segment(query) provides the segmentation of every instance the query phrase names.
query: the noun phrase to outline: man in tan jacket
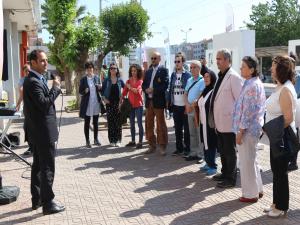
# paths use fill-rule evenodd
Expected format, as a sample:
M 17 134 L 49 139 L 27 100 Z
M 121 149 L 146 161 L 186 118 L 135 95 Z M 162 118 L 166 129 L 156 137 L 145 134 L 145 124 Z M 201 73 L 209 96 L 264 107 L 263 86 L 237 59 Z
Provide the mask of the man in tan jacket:
M 221 173 L 214 176 L 213 179 L 220 182 L 216 185 L 221 188 L 227 188 L 235 186 L 236 180 L 236 163 L 237 159 L 236 154 L 236 137 L 232 130 L 232 117 L 234 106 L 242 88 L 243 82 L 242 78 L 235 70 L 231 68 L 231 55 L 229 49 L 222 49 L 218 51 L 216 58 L 219 71 L 219 78 L 214 88 L 211 100 L 209 119 L 209 124 L 211 127 L 215 127 L 217 133 L 218 143 L 218 150 L 220 153 L 222 166 Z

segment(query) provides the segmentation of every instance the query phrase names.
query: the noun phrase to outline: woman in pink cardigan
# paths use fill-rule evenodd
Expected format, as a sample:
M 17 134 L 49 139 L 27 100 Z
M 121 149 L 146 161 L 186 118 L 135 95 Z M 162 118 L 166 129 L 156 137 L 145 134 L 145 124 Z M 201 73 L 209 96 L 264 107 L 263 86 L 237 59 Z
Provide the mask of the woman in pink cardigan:
M 132 108 L 130 115 L 130 123 L 131 137 L 131 141 L 125 146 L 130 147 L 135 147 L 138 149 L 142 148 L 142 143 L 144 132 L 142 121 L 143 111 L 142 85 L 143 82 L 142 77 L 142 70 L 140 66 L 136 64 L 134 64 L 130 66 L 129 71 L 129 79 L 126 83 L 125 87 L 123 90 L 121 102 L 128 93 L 128 98 Z M 139 141 L 136 145 L 135 138 L 135 117 L 136 115 L 139 129 Z

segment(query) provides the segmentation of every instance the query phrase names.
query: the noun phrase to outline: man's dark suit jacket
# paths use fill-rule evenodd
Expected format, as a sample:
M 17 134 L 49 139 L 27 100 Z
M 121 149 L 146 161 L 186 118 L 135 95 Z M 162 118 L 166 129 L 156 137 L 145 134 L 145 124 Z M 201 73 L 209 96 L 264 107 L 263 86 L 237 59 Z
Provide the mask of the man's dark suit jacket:
M 31 72 L 30 71 L 29 76 L 25 78 L 23 88 L 24 113 L 25 119 L 26 129 L 25 131 L 28 138 L 29 143 L 40 145 L 47 145 L 54 142 L 58 140 L 58 132 L 56 120 L 56 111 L 54 103 L 55 99 L 59 96 L 60 92 L 59 88 L 54 86 L 50 90 L 35 73 Z
M 152 96 L 153 103 L 153 107 L 156 108 L 160 108 L 162 109 L 166 107 L 166 93 L 168 86 L 169 82 L 169 78 L 168 69 L 162 66 L 159 66 L 156 72 L 153 82 L 153 98 Z M 142 86 L 143 91 L 145 92 L 146 100 L 146 108 L 148 108 L 149 104 L 149 99 L 148 95 L 145 91 L 150 85 L 153 69 L 154 68 L 150 68 L 148 71 L 147 69 Z

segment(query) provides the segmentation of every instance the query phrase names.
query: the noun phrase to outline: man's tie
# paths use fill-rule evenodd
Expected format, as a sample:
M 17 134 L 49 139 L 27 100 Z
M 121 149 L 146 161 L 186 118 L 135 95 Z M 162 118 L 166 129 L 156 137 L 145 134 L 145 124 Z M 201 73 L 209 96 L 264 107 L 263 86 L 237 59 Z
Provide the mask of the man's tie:
M 46 88 L 48 89 L 48 87 L 46 79 L 43 77 L 41 78 L 43 79 L 41 79 Z

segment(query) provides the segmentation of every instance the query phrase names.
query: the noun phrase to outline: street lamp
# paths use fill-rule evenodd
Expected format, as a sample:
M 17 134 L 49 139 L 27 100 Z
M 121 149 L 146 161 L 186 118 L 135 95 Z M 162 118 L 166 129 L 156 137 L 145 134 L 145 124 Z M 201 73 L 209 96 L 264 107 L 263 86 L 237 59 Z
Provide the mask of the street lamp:
M 191 31 L 192 29 L 193 28 L 189 28 L 189 29 L 185 31 L 186 30 L 181 29 L 181 32 L 185 33 L 185 41 L 187 44 L 187 33 Z

